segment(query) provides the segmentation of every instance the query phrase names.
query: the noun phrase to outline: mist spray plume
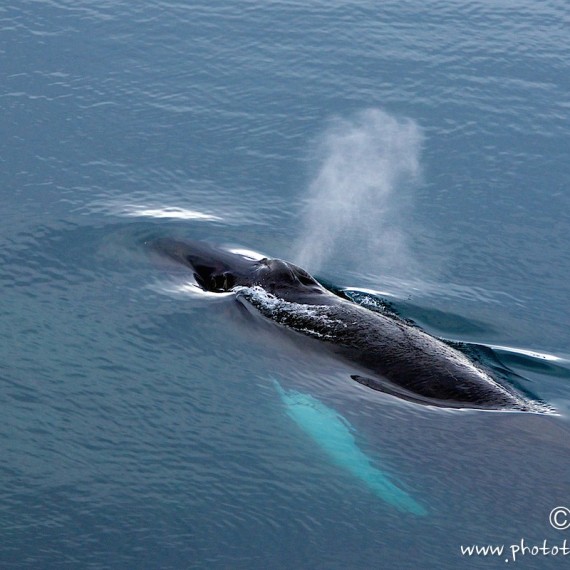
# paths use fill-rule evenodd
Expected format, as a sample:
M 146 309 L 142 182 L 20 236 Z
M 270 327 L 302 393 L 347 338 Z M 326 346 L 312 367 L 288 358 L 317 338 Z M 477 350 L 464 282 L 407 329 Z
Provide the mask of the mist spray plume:
M 296 262 L 314 273 L 322 270 L 330 258 L 340 261 L 350 270 L 367 268 L 367 272 L 408 269 L 416 264 L 408 246 L 404 216 L 401 208 L 406 190 L 418 183 L 420 176 L 420 154 L 423 137 L 420 127 L 410 119 L 399 119 L 379 109 L 367 109 L 349 119 L 335 118 L 315 144 L 317 171 L 308 189 L 307 206 L 302 219 L 301 236 L 294 249 Z

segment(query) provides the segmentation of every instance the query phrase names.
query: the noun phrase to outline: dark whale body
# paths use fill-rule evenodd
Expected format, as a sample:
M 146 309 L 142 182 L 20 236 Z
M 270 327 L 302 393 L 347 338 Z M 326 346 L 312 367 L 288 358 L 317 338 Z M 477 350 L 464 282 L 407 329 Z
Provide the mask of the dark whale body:
M 358 366 L 359 372 L 351 377 L 364 385 L 413 402 L 442 407 L 499 410 L 544 411 L 538 403 L 531 401 L 510 387 L 497 382 L 488 371 L 448 344 L 411 325 L 397 317 L 372 311 L 330 292 L 304 270 L 290 263 L 276 259 L 257 260 L 216 248 L 202 242 L 161 239 L 153 243 L 154 250 L 191 268 L 198 286 L 209 292 L 235 292 L 237 299 L 248 306 L 256 309 L 267 318 L 298 332 L 320 340 L 341 356 Z

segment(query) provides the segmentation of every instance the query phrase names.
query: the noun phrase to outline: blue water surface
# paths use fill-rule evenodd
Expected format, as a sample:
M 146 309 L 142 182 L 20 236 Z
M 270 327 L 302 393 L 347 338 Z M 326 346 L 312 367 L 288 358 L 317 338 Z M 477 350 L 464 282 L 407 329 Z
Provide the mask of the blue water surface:
M 6 0 L 0 7 L 0 199 L 0 567 L 10 569 L 245 569 L 504 568 L 512 544 L 561 546 L 570 532 L 552 528 L 548 514 L 557 506 L 570 507 L 570 366 L 569 361 L 570 231 L 570 7 L 566 1 L 409 1 L 405 2 L 239 1 Z M 556 408 L 557 415 L 444 411 L 402 402 L 350 381 L 351 368 L 240 308 L 233 297 L 199 295 L 187 270 L 153 256 L 147 244 L 157 237 L 185 237 L 297 261 L 332 286 L 351 289 L 360 302 L 390 301 L 401 314 L 443 338 L 494 347 L 494 355 L 519 376 L 521 386 Z M 425 517 L 397 510 L 373 491 L 289 417 L 274 381 L 306 403 L 315 401 L 365 467 L 384 474 L 426 511 Z M 570 557 L 530 552 L 516 561 L 537 568 L 561 568 Z M 462 545 L 505 545 L 502 555 L 462 555 Z

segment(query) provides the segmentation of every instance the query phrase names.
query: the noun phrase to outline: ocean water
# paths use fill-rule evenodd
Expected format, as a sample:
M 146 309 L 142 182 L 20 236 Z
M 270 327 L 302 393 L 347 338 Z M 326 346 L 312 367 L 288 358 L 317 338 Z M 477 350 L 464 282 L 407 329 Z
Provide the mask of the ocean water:
M 561 568 L 570 558 L 561 550 L 570 530 L 554 528 L 548 516 L 555 507 L 570 507 L 570 249 L 567 244 L 570 227 L 570 8 L 565 0 L 507 2 L 502 0 L 405 2 L 235 1 L 5 0 L 0 7 L 0 204 L 0 569 L 234 569 L 495 568 L 513 562 L 535 568 Z M 389 301 L 402 314 L 443 338 L 486 346 L 521 379 L 519 384 L 556 408 L 556 415 L 448 411 L 408 404 L 352 383 L 350 367 L 241 310 L 232 295 L 199 295 L 187 270 L 153 257 L 146 243 L 157 237 L 185 237 L 295 261 L 334 287 L 348 289 L 363 302 Z M 365 483 L 368 472 L 383 474 L 426 513 L 400 511 Z M 362 468 L 346 468 L 347 456 L 322 440 L 335 430 Z M 316 402 L 312 417 L 297 421 L 283 403 Z M 503 545 L 503 553 L 466 553 L 465 546 Z M 274 382 L 296 399 L 281 399 Z M 563 509 L 554 520 L 562 526 L 568 514 Z

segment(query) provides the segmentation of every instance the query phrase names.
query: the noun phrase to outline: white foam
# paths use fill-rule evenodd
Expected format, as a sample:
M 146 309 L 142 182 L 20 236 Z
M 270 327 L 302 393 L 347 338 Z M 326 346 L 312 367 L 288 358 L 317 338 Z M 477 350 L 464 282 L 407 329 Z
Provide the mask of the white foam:
M 547 353 L 538 352 L 533 350 L 523 349 L 512 347 L 497 345 L 486 344 L 485 346 L 496 350 L 500 350 L 516 354 L 520 354 L 526 356 L 537 359 L 544 360 L 551 362 L 570 363 L 570 360 L 563 358 Z
M 234 249 L 229 249 L 230 252 L 239 255 L 255 260 L 259 260 L 265 258 L 266 256 L 258 252 L 252 250 L 246 249 L 236 248 Z
M 163 218 L 190 220 L 219 221 L 223 219 L 218 216 L 197 211 L 178 207 L 173 207 L 153 208 L 140 205 L 126 205 L 119 208 L 117 213 L 125 216 L 140 217 Z
M 322 332 L 322 328 L 328 328 L 333 331 L 339 326 L 346 327 L 345 323 L 330 316 L 327 312 L 331 307 L 324 305 L 311 305 L 286 301 L 275 296 L 259 286 L 247 287 L 239 286 L 234 288 L 237 299 L 243 303 L 248 308 L 253 307 L 264 316 L 278 323 L 283 324 L 280 317 L 294 315 L 294 319 L 287 323 L 288 327 L 310 336 L 325 339 L 332 339 L 335 335 Z
M 182 283 L 166 282 L 162 281 L 153 285 L 149 286 L 150 289 L 162 294 L 177 296 L 191 296 L 203 298 L 207 297 L 213 300 L 223 298 L 232 295 L 232 292 L 223 293 L 206 291 L 200 287 L 193 281 L 189 281 Z

